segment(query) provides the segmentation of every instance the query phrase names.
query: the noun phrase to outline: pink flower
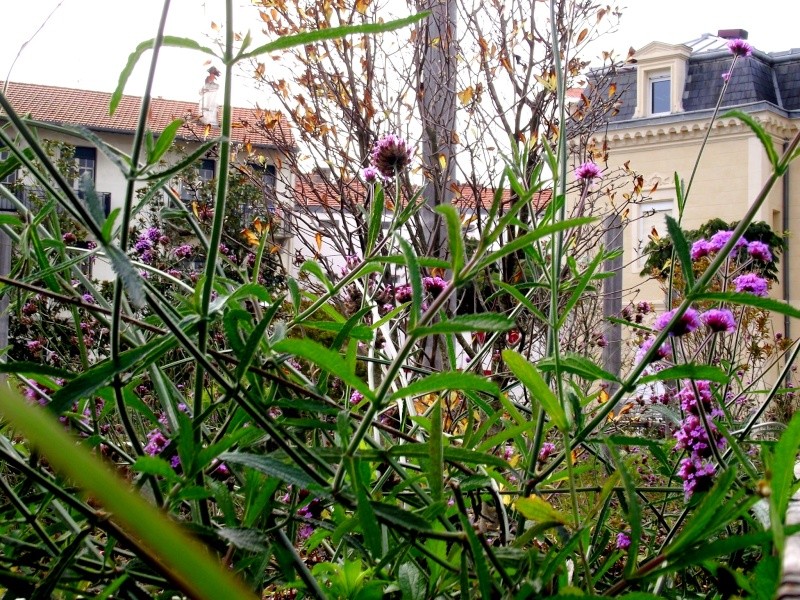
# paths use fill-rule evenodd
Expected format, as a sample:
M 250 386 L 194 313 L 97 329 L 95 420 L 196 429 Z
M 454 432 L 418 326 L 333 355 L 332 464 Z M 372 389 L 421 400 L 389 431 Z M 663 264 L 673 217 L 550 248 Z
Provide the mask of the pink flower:
M 712 236 L 709 241 L 709 249 L 713 252 L 717 252 L 721 250 L 733 235 L 733 231 L 726 230 L 724 231 L 719 231 Z M 740 237 L 735 244 L 733 249 L 734 251 L 748 244 L 747 240 L 742 237 Z
M 618 532 L 616 540 L 616 548 L 620 550 L 627 550 L 631 544 L 631 540 L 629 534 L 625 532 Z
M 371 159 L 372 165 L 383 177 L 388 179 L 392 178 L 400 171 L 410 165 L 413 153 L 413 150 L 403 138 L 393 134 L 389 134 L 379 139 L 375 144 L 371 153 Z
M 701 319 L 706 326 L 714 333 L 731 333 L 735 331 L 736 327 L 736 322 L 733 313 L 727 309 L 710 309 L 701 315 Z
M 381 179 L 381 175 L 377 168 L 370 165 L 361 170 L 361 174 L 364 180 L 368 184 L 375 184 Z
M 727 45 L 729 50 L 734 56 L 741 57 L 747 57 L 751 56 L 753 49 L 749 43 L 742 39 L 734 39 L 729 41 Z
M 645 355 L 650 349 L 655 341 L 655 337 L 649 337 L 642 343 L 635 356 L 635 363 L 637 364 L 642 361 Z M 664 343 L 658 350 L 655 355 L 650 361 L 655 361 L 665 359 L 671 354 L 672 349 L 669 343 Z
M 769 245 L 760 241 L 756 240 L 749 243 L 747 249 L 749 255 L 753 258 L 765 263 L 772 261 L 772 254 Z
M 757 296 L 768 296 L 768 284 L 766 280 L 753 273 L 747 273 L 735 278 L 733 281 L 736 291 L 742 293 L 750 293 Z
M 538 456 L 538 460 L 541 462 L 545 462 L 550 455 L 557 449 L 554 444 L 550 442 L 544 442 L 541 447 Z
M 431 293 L 434 297 L 439 295 L 447 286 L 447 281 L 440 277 L 437 276 L 433 277 L 423 277 L 423 284 L 426 290 Z
M 711 486 L 713 477 L 716 469 L 714 463 L 709 463 L 698 457 L 687 457 L 681 461 L 678 475 L 682 478 L 686 501 L 695 493 L 708 490 Z
M 591 182 L 592 180 L 601 178 L 601 168 L 593 162 L 589 161 L 582 164 L 575 169 L 575 175 L 577 179 L 587 182 Z
M 363 393 L 362 395 L 358 390 L 352 392 L 350 399 L 350 403 L 356 405 L 354 404 L 359 404 L 364 398 Z
M 672 327 L 669 332 L 669 336 L 681 336 L 694 331 L 700 326 L 699 314 L 697 310 L 689 308 Z M 654 324 L 654 328 L 659 331 L 665 328 L 673 318 L 677 310 L 673 309 L 657 318 Z
M 691 249 L 690 254 L 693 261 L 708 255 L 711 253 L 712 249 L 710 244 L 706 239 L 702 239 L 693 243 Z

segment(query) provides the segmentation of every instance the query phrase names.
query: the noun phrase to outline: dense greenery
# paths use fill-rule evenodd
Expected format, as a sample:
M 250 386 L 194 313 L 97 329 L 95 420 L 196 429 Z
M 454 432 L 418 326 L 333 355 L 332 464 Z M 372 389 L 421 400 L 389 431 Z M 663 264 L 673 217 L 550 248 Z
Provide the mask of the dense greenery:
M 666 279 L 670 311 L 658 315 L 644 302 L 622 315 L 638 354 L 616 375 L 598 365 L 603 337 L 565 351 L 558 339 L 598 295 L 612 251 L 599 246 L 579 259 L 568 254 L 571 239 L 596 224 L 589 215 L 566 219 L 568 182 L 585 201 L 601 171 L 593 162 L 568 171 L 565 138 L 536 147 L 547 160 L 531 169 L 530 142 L 521 141 L 508 163 L 477 239 L 466 245 L 463 219 L 451 204 L 436 207 L 446 231 L 446 253 L 433 257 L 416 251 L 404 233 L 424 204 L 417 198 L 388 197 L 393 187 L 375 181 L 364 224 L 365 249 L 333 280 L 311 260 L 280 284 L 260 280 L 268 236 L 257 237 L 253 259 L 221 249 L 228 206 L 234 202 L 229 175 L 231 92 L 227 84 L 218 150 L 221 165 L 207 213 L 181 207 L 167 183 L 197 157 L 166 167 L 161 160 L 174 140 L 146 136 L 147 94 L 131 155 L 90 138 L 119 165 L 131 183 L 123 209 L 105 217 L 90 185 L 80 198 L 39 141 L 48 126 L 23 119 L 0 94 L 9 123 L 0 130 L 0 141 L 12 154 L 3 169 L 23 167 L 44 193 L 41 209 L 3 216 L 0 223 L 20 254 L 6 288 L 19 331 L 27 331 L 2 369 L 11 375 L 2 394 L 0 583 L 10 597 L 229 598 L 265 597 L 400 598 L 615 596 L 634 598 L 771 597 L 777 588 L 786 538 L 798 528 L 783 526 L 800 438 L 800 418 L 768 424 L 763 417 L 777 404 L 793 402 L 786 382 L 800 346 L 770 334 L 770 314 L 800 317 L 800 310 L 769 298 L 763 246 L 735 252 L 763 200 L 797 155 L 799 135 L 781 158 L 767 143 L 773 173 L 739 224 L 696 251 L 680 224 L 689 199 L 679 184 L 678 218 L 668 220 L 676 276 Z M 235 63 L 292 44 L 396 28 L 415 20 L 301 34 L 250 50 L 247 37 L 236 47 L 230 17 L 221 60 L 228 83 Z M 193 236 L 191 252 L 162 238 L 164 223 L 138 222 L 136 210 L 163 192 L 175 203 L 158 217 Z M 380 140 L 372 162 L 397 176 L 412 158 L 395 137 Z M 494 311 L 458 311 L 451 300 L 461 289 L 483 289 L 491 280 Z M 107 291 L 81 269 L 88 256 L 112 265 L 117 277 Z M 160 34 L 133 54 L 164 44 L 214 51 L 189 40 L 164 37 Z M 514 253 L 520 268 L 504 281 L 498 264 Z M 543 188 L 553 188 L 552 202 L 540 210 L 531 204 Z M 68 218 L 73 236 L 97 245 L 78 250 L 62 228 Z M 201 256 L 195 276 L 187 279 L 181 260 Z M 566 85 L 556 69 L 553 90 L 563 102 Z M 765 141 L 768 136 L 746 115 L 737 113 Z M 513 203 L 503 205 L 502 187 L 513 190 Z M 140 199 L 133 182 L 151 184 Z M 500 238 L 512 225 L 519 235 Z

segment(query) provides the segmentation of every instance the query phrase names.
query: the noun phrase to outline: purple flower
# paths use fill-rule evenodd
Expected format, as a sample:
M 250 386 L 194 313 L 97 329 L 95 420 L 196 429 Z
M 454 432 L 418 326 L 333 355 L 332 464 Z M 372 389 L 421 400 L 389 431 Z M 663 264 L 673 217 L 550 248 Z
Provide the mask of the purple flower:
M 431 293 L 434 297 L 439 295 L 447 286 L 447 281 L 440 277 L 437 276 L 433 277 L 423 277 L 423 284 L 426 290 Z
M 350 403 L 355 405 L 356 404 L 360 403 L 364 398 L 363 394 L 356 390 L 352 392 L 350 399 Z
M 29 340 L 26 344 L 27 349 L 32 352 L 37 352 L 42 348 L 42 344 L 41 341 L 37 340 Z
M 636 309 L 637 313 L 645 315 L 653 311 L 653 307 L 652 304 L 646 301 L 640 301 L 637 305 Z
M 701 458 L 707 458 L 711 456 L 712 452 L 707 433 L 699 416 L 689 415 L 683 421 L 681 427 L 674 435 L 677 441 L 676 447 L 679 449 L 685 449 L 694 456 Z M 716 442 L 718 447 L 724 447 L 725 443 L 725 439 L 719 436 Z M 709 422 L 709 428 L 711 429 L 712 435 L 717 433 L 717 429 L 713 422 Z
M 149 250 L 152 247 L 153 243 L 152 241 L 146 238 L 140 238 L 134 245 L 134 250 L 138 253 L 142 254 L 145 250 Z
M 401 303 L 410 301 L 412 297 L 412 289 L 410 284 L 404 284 L 397 287 L 395 291 L 395 300 Z
M 627 550 L 631 544 L 631 540 L 629 534 L 625 532 L 618 532 L 616 540 L 616 548 L 620 550 Z
M 711 244 L 706 240 L 702 239 L 693 243 L 691 249 L 691 258 L 693 261 L 708 255 L 712 252 Z
M 169 441 L 158 428 L 148 433 L 147 437 L 148 441 L 143 450 L 147 454 L 153 456 L 160 453 L 169 443 Z
M 402 137 L 392 134 L 388 134 L 377 141 L 374 146 L 371 153 L 371 158 L 372 166 L 385 178 L 389 179 L 394 177 L 396 173 L 407 167 L 411 162 L 413 150 Z
M 706 326 L 714 333 L 731 333 L 735 331 L 736 327 L 736 322 L 733 313 L 727 309 L 710 309 L 701 315 L 701 319 Z
M 554 444 L 550 442 L 544 442 L 541 447 L 538 456 L 538 461 L 542 462 L 546 461 L 549 456 L 557 449 Z
M 773 257 L 769 245 L 763 242 L 755 240 L 749 243 L 747 249 L 748 254 L 755 259 L 765 263 L 770 262 Z
M 601 178 L 601 168 L 593 162 L 589 161 L 578 166 L 575 170 L 575 175 L 577 179 L 590 183 L 592 180 Z
M 715 233 L 709 240 L 709 250 L 712 252 L 717 252 L 721 250 L 733 235 L 733 231 L 727 230 L 722 230 Z M 741 236 L 735 244 L 733 249 L 734 251 L 748 244 L 747 240 Z
M 160 230 L 156 227 L 151 227 L 147 229 L 140 235 L 139 239 L 147 239 L 153 242 L 157 242 L 160 238 L 162 234 Z
M 367 184 L 374 184 L 378 182 L 381 178 L 381 174 L 376 167 L 370 165 L 362 169 L 361 173 L 362 177 Z
M 753 49 L 749 43 L 742 39 L 734 39 L 729 41 L 727 45 L 729 50 L 734 56 L 741 57 L 747 57 L 751 56 Z
M 77 238 L 74 233 L 70 232 L 67 232 L 62 235 L 62 241 L 67 244 L 72 244 L 76 242 Z
M 86 293 L 82 295 L 82 299 L 85 303 L 89 304 L 93 304 L 96 302 L 95 301 L 92 295 L 88 293 Z
M 694 388 L 696 387 L 699 394 L 700 405 L 705 412 L 711 412 L 712 416 L 716 412 L 712 410 L 712 393 L 709 381 L 703 380 L 696 380 L 693 387 L 692 382 L 687 382 L 681 390 L 677 394 L 677 398 L 680 402 L 681 409 L 693 415 L 699 415 L 699 409 L 698 400 L 695 394 Z
M 728 82 L 729 81 L 731 76 L 731 72 L 729 71 L 724 73 L 721 76 L 724 82 Z
M 190 256 L 193 251 L 193 247 L 188 244 L 183 244 L 175 248 L 174 252 L 176 256 L 180 258 L 184 258 Z
M 635 358 L 635 363 L 637 364 L 642 361 L 645 355 L 650 349 L 655 341 L 655 337 L 648 337 L 641 345 L 637 351 Z M 664 359 L 670 356 L 672 349 L 670 343 L 663 343 L 651 360 L 655 361 Z
M 696 330 L 700 325 L 699 314 L 697 310 L 689 308 L 672 327 L 669 332 L 669 336 L 681 336 Z M 657 318 L 654 324 L 654 328 L 659 331 L 664 329 L 672 319 L 678 309 L 673 309 Z
M 747 273 L 735 278 L 733 281 L 736 291 L 742 293 L 750 293 L 757 296 L 768 296 L 768 285 L 767 280 L 753 273 Z
M 707 490 L 711 487 L 713 477 L 716 469 L 714 463 L 709 463 L 698 457 L 687 457 L 681 461 L 678 475 L 682 478 L 686 501 L 695 493 Z

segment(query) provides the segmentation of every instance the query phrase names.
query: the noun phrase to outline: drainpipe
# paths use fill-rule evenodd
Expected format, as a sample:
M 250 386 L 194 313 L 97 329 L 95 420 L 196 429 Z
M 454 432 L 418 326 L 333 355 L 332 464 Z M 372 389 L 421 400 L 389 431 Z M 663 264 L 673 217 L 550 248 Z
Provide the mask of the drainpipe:
M 783 232 L 789 231 L 790 187 L 790 169 L 787 169 L 783 176 L 782 187 L 782 224 Z M 783 299 L 787 304 L 791 305 L 791 270 L 790 266 L 791 260 L 791 253 L 787 244 L 784 248 L 783 259 Z M 784 335 L 787 339 L 791 339 L 791 319 L 788 315 L 784 315 Z M 788 146 L 788 142 L 784 142 L 784 154 Z

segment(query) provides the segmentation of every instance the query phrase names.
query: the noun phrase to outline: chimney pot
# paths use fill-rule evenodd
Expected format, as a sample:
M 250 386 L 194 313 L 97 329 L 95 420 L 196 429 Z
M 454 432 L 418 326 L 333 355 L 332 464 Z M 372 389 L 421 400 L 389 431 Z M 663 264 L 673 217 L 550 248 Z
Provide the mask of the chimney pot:
M 717 36 L 724 39 L 739 39 L 746 40 L 748 37 L 748 32 L 743 29 L 719 29 Z

